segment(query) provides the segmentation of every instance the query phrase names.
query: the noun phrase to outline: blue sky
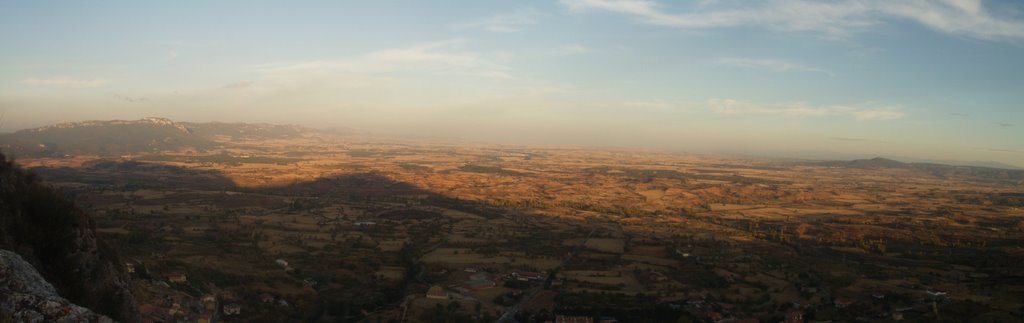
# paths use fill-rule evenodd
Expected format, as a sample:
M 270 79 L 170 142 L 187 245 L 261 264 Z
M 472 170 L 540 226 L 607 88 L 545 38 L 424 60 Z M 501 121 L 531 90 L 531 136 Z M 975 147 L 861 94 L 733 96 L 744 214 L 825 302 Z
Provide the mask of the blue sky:
M 45 1 L 0 3 L 0 103 L 4 116 L 3 132 L 64 121 L 164 116 L 179 120 L 295 123 L 318 127 L 345 126 L 380 134 L 417 134 L 488 142 L 631 147 L 714 152 L 773 152 L 777 155 L 824 152 L 950 160 L 991 160 L 1024 167 L 1024 4 L 1017 1 L 938 0 L 728 1 L 563 0 L 559 1 L 425 1 L 317 2 L 208 1 L 124 2 Z

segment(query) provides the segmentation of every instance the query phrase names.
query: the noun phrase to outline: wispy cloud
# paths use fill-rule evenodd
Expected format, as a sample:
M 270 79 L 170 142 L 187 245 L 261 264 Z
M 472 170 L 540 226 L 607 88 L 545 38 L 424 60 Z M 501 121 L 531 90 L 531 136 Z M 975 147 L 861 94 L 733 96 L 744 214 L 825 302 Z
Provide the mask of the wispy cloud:
M 365 73 L 392 72 L 425 72 L 429 73 L 466 75 L 496 79 L 507 79 L 512 77 L 508 74 L 508 68 L 485 58 L 479 53 L 461 50 L 461 46 L 465 41 L 461 39 L 453 39 L 441 41 L 424 43 L 402 48 L 387 49 L 371 52 L 361 56 L 331 60 L 324 60 L 268 65 L 257 68 L 262 72 L 269 73 L 291 73 L 337 71 L 343 71 Z
M 501 63 L 517 59 L 502 52 L 480 52 L 469 49 L 466 40 L 451 39 L 372 51 L 359 55 L 304 61 L 267 64 L 252 66 L 245 72 L 253 74 L 252 83 L 242 83 L 229 88 L 236 88 L 248 84 L 244 91 L 232 91 L 232 98 L 236 100 L 288 97 L 323 105 L 368 106 L 385 106 L 389 108 L 401 108 L 431 106 L 448 108 L 454 106 L 475 104 L 479 105 L 498 106 L 492 102 L 507 104 L 571 91 L 572 85 L 555 83 L 516 73 L 512 68 Z M 218 95 L 223 94 L 223 90 L 217 87 Z
M 542 14 L 535 10 L 529 9 L 525 9 L 509 13 L 495 15 L 464 23 L 451 25 L 451 28 L 459 30 L 468 29 L 481 29 L 492 32 L 499 32 L 506 33 L 523 31 L 529 26 L 537 24 L 539 18 Z
M 789 104 L 781 104 L 761 105 L 730 99 L 709 99 L 707 105 L 711 111 L 722 115 L 741 116 L 775 116 L 798 117 L 846 117 L 858 120 L 891 120 L 903 117 L 907 114 L 901 111 L 899 106 L 880 106 L 876 104 L 816 106 L 801 102 Z
M 591 48 L 578 44 L 569 44 L 560 47 L 555 50 L 555 54 L 562 55 L 576 55 L 589 53 L 593 51 Z
M 998 126 L 1001 127 L 1007 128 L 1008 127 L 1013 127 L 1014 125 L 1010 123 L 1002 122 L 994 122 L 993 124 Z
M 150 100 L 149 99 L 145 97 L 132 97 L 122 96 L 118 94 L 114 94 L 114 97 L 120 100 L 130 103 L 137 103 L 142 102 Z
M 970 115 L 966 113 L 952 112 L 950 113 L 948 113 L 952 116 L 960 117 L 964 117 L 965 118 L 970 116 Z
M 77 79 L 67 76 L 60 76 L 62 77 L 46 78 L 30 78 L 19 81 L 18 83 L 34 86 L 47 86 L 69 88 L 93 88 L 103 86 L 109 83 L 107 80 L 100 79 L 86 80 Z
M 720 57 L 713 62 L 718 65 L 743 68 L 760 69 L 776 72 L 810 72 L 823 73 L 831 76 L 835 76 L 835 74 L 827 70 L 782 60 L 772 59 L 759 59 L 731 57 Z
M 791 31 L 815 33 L 829 37 L 842 38 L 874 26 L 884 24 L 886 19 L 907 19 L 947 34 L 987 40 L 1024 40 L 1024 22 L 1005 17 L 998 17 L 989 12 L 981 0 L 906 0 L 902 1 L 868 0 L 815 1 L 807 0 L 774 0 L 758 5 L 720 6 L 715 3 L 707 3 L 694 7 L 688 12 L 670 12 L 657 2 L 646 0 L 559 0 L 563 5 L 573 11 L 599 10 L 631 15 L 649 24 L 686 29 L 698 29 L 752 26 L 777 31 Z
M 1010 39 L 1019 40 L 1024 39 L 1024 21 L 994 16 L 985 7 L 982 0 L 954 0 L 932 1 L 918 0 L 916 1 L 881 1 L 878 5 L 880 11 L 887 14 L 912 20 L 933 29 L 950 34 L 979 39 L 991 40 Z
M 864 15 L 868 10 L 867 6 L 854 1 L 836 2 L 798 1 L 794 0 L 778 1 L 758 7 L 723 8 L 706 3 L 693 12 L 670 13 L 666 11 L 658 2 L 643 0 L 559 0 L 563 5 L 574 11 L 601 10 L 631 15 L 648 24 L 687 29 L 698 29 L 749 26 L 758 26 L 781 31 L 809 31 L 820 32 L 834 36 L 844 36 L 855 30 L 878 23 L 873 19 Z

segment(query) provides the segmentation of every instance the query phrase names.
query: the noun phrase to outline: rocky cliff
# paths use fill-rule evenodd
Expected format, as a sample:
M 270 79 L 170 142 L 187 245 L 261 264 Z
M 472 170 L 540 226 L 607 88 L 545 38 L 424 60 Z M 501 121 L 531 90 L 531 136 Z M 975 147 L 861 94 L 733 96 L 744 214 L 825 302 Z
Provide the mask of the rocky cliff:
M 40 181 L 33 175 L 22 170 L 0 154 L 0 248 L 13 251 L 35 268 L 57 294 L 69 301 L 122 322 L 135 322 L 139 320 L 136 304 L 130 290 L 129 279 L 123 264 L 114 250 L 97 239 L 94 220 L 58 191 Z M 0 275 L 0 280 L 8 279 Z
M 18 322 L 113 322 L 110 318 L 96 313 L 86 308 L 74 304 L 58 295 L 56 289 L 41 277 L 34 267 L 17 254 L 7 250 L 0 250 L 0 296 L 0 318 L 5 318 Z

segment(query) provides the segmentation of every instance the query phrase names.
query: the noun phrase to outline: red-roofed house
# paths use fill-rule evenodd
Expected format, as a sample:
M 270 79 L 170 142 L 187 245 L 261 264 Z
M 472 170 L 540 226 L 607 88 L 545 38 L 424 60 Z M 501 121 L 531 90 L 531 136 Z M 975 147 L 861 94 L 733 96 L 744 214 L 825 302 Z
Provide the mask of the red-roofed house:
M 436 285 L 430 287 L 427 293 L 426 292 L 426 297 L 432 299 L 443 299 L 447 300 L 449 297 L 448 293 L 440 286 Z
M 175 283 L 183 283 L 187 282 L 187 276 L 183 274 L 179 273 L 172 273 L 167 276 L 168 281 Z
M 211 294 L 206 294 L 208 295 L 204 295 L 201 299 L 201 301 L 204 305 L 204 308 L 208 310 L 216 310 L 217 306 L 217 300 L 215 296 Z
M 533 272 L 517 271 L 519 272 L 513 272 L 512 275 L 514 277 L 518 280 L 522 281 L 539 280 L 543 280 L 543 273 Z

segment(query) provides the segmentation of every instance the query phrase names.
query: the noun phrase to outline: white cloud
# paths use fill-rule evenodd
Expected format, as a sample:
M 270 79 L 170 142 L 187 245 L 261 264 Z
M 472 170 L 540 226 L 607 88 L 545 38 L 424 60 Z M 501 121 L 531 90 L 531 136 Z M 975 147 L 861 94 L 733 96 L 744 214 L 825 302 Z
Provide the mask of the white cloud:
M 221 86 L 194 95 L 232 100 L 236 106 L 256 102 L 267 104 L 272 101 L 334 109 L 338 107 L 371 107 L 384 110 L 419 111 L 428 107 L 443 109 L 461 106 L 494 107 L 517 103 L 525 107 L 547 98 L 573 90 L 572 86 L 516 74 L 512 68 L 501 63 L 513 61 L 520 57 L 501 52 L 478 52 L 467 48 L 465 40 L 451 39 L 372 51 L 357 55 L 315 60 L 268 64 L 252 66 L 244 72 L 251 75 L 244 91 L 224 91 Z
M 815 1 L 807 0 L 775 0 L 763 5 L 747 5 L 724 7 L 705 2 L 691 12 L 667 12 L 658 2 L 645 0 L 559 0 L 563 5 L 573 11 L 600 10 L 632 15 L 649 24 L 688 29 L 720 28 L 746 26 L 760 27 L 776 31 L 793 31 L 815 33 L 834 38 L 841 38 L 882 23 L 885 18 L 909 19 L 935 30 L 953 35 L 990 40 L 1024 40 L 1024 23 L 1004 17 L 997 17 L 987 10 L 981 0 L 904 0 L 900 1 L 868 0 Z
M 62 77 L 46 78 L 30 78 L 19 81 L 18 83 L 34 86 L 47 86 L 69 88 L 92 88 L 104 86 L 110 82 L 102 79 L 84 80 L 76 79 L 68 76 L 60 76 Z
M 646 23 L 686 29 L 695 29 L 733 27 L 754 25 L 782 31 L 813 31 L 835 36 L 844 36 L 851 30 L 871 25 L 876 22 L 866 17 L 861 17 L 868 8 L 858 2 L 818 2 L 791 0 L 776 0 L 771 5 L 758 8 L 746 7 L 723 9 L 702 9 L 698 12 L 686 13 L 667 13 L 657 2 L 642 0 L 559 0 L 564 5 L 574 11 L 593 9 L 615 12 L 636 16 Z M 702 8 L 709 7 L 706 3 Z
M 887 13 L 916 21 L 928 27 L 950 34 L 988 40 L 1011 39 L 1024 39 L 1024 22 L 995 17 L 986 10 L 980 0 L 960 0 L 926 1 L 920 0 L 918 1 L 895 1 L 883 2 L 881 10 Z
M 476 20 L 470 22 L 451 25 L 452 28 L 460 30 L 467 29 L 481 29 L 492 32 L 500 32 L 504 33 L 517 32 L 524 30 L 529 26 L 537 23 L 541 13 L 534 10 L 520 10 L 512 13 L 500 14 Z
M 792 71 L 801 72 L 814 72 L 823 73 L 834 77 L 835 73 L 819 68 L 781 60 L 771 59 L 756 59 L 748 58 L 726 57 L 715 59 L 715 63 L 719 65 L 744 68 L 760 69 L 769 70 L 775 72 L 788 72 Z
M 589 53 L 593 51 L 591 48 L 578 44 L 569 44 L 560 47 L 554 51 L 559 55 L 574 55 L 585 54 Z
M 145 97 L 132 97 L 122 96 L 118 94 L 114 94 L 114 97 L 120 100 L 130 103 L 137 103 L 142 102 L 150 100 L 149 99 Z
M 415 68 L 425 70 L 430 70 L 499 78 L 505 78 L 509 77 L 505 72 L 507 68 L 483 58 L 481 54 L 472 52 L 461 51 L 456 48 L 464 41 L 460 40 L 449 40 L 445 41 L 422 44 L 407 48 L 390 49 L 373 52 L 365 56 L 356 64 L 364 64 L 369 67 L 396 68 Z
M 737 116 L 774 116 L 797 117 L 846 117 L 858 120 L 890 120 L 902 118 L 907 114 L 901 111 L 899 106 L 880 106 L 876 104 L 816 106 L 801 102 L 789 104 L 757 105 L 749 102 L 730 99 L 710 99 L 707 103 L 709 109 L 713 112 L 724 115 Z
M 484 58 L 481 54 L 473 52 L 463 51 L 458 48 L 464 41 L 460 39 L 423 43 L 409 47 L 379 50 L 358 57 L 293 63 L 268 65 L 259 68 L 263 73 L 274 74 L 301 73 L 306 72 L 315 73 L 327 71 L 343 71 L 357 73 L 412 72 L 467 75 L 495 79 L 507 79 L 512 78 L 508 73 L 508 68 Z

